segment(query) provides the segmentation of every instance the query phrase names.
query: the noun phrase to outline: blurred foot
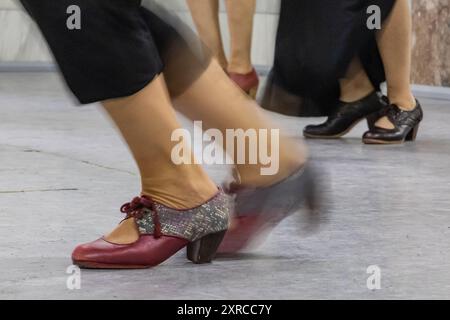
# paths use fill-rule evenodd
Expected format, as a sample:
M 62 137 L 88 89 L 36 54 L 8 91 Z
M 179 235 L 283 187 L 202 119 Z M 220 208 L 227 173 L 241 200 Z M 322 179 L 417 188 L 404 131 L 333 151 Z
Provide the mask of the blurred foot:
M 228 72 L 230 79 L 234 82 L 246 93 L 255 100 L 259 84 L 259 78 L 254 68 L 249 72 L 244 74 L 240 73 L 232 72 Z
M 317 227 L 319 223 L 319 206 L 318 189 L 316 175 L 310 166 L 306 165 L 295 172 L 290 176 L 282 181 L 268 187 L 258 188 L 248 188 L 241 186 L 231 185 L 229 193 L 235 196 L 235 202 L 234 215 L 231 220 L 231 225 L 218 251 L 220 253 L 236 253 L 248 247 L 256 239 L 261 235 L 272 230 L 283 220 L 300 209 L 304 206 L 308 209 L 307 214 L 309 225 L 308 227 Z

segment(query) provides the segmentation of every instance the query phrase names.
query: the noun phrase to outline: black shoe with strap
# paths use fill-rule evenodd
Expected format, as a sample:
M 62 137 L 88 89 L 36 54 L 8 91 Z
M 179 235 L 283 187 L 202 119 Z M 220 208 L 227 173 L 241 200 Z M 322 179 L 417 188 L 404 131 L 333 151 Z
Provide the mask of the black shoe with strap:
M 361 121 L 367 119 L 374 114 L 376 114 L 385 107 L 386 107 L 387 103 L 380 92 L 375 91 L 364 98 L 357 101 L 348 103 L 346 102 L 340 102 L 335 111 L 330 115 L 325 123 L 317 125 L 309 125 L 304 130 L 304 135 L 306 138 L 327 139 L 334 139 L 342 137 Z
M 416 107 L 410 111 L 403 110 L 394 104 L 389 105 L 381 111 L 377 118 L 387 117 L 390 122 L 394 125 L 394 129 L 387 129 L 374 126 L 367 132 L 363 136 L 363 142 L 366 144 L 400 144 L 406 141 L 415 141 L 416 139 L 420 123 L 423 119 L 423 110 L 418 100 L 416 100 Z

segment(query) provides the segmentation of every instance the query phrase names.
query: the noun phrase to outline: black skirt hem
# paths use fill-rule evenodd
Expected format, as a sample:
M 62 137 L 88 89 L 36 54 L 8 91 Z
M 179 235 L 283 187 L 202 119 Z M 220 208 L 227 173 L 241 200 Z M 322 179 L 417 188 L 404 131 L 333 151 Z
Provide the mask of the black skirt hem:
M 80 106 L 85 105 L 107 101 L 115 99 L 125 98 L 133 95 L 139 92 L 149 85 L 155 78 L 163 73 L 163 70 L 155 73 L 145 81 L 137 85 L 133 86 L 125 86 L 123 91 L 113 94 L 108 94 L 100 95 L 97 97 L 92 97 L 82 98 L 78 95 L 74 97 L 78 100 Z

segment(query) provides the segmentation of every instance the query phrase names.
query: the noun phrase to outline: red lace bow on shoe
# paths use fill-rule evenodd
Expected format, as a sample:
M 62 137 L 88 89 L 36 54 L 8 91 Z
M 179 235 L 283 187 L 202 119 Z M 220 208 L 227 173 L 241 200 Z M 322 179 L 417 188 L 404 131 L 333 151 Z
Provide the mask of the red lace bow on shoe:
M 159 239 L 162 235 L 161 226 L 159 216 L 156 209 L 155 202 L 151 198 L 144 196 L 140 197 L 136 197 L 130 202 L 123 205 L 120 210 L 121 212 L 126 214 L 126 219 L 131 218 L 131 217 L 137 219 L 142 219 L 145 213 L 144 209 L 148 209 L 152 212 L 152 216 L 154 227 L 154 237 Z

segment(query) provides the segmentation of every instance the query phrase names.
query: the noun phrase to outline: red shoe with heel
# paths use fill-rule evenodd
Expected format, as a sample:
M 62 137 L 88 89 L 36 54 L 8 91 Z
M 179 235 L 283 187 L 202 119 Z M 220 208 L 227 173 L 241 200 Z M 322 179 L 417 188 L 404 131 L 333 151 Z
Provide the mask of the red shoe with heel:
M 195 208 L 184 210 L 179 210 L 167 207 L 154 201 L 146 196 L 136 197 L 133 201 L 122 206 L 121 211 L 126 214 L 126 219 L 134 219 L 140 234 L 139 239 L 131 244 L 118 244 L 109 242 L 103 237 L 93 242 L 77 246 L 72 255 L 73 263 L 83 268 L 124 269 L 149 268 L 160 264 L 185 247 L 187 247 L 187 258 L 191 261 L 198 264 L 211 262 L 228 228 L 229 204 L 228 197 L 220 190 L 214 197 L 205 203 Z
M 242 74 L 230 72 L 228 74 L 231 80 L 232 80 L 246 93 L 251 97 L 254 99 L 256 98 L 257 92 L 259 85 L 259 79 L 255 69 L 251 69 L 253 70 L 247 74 Z

